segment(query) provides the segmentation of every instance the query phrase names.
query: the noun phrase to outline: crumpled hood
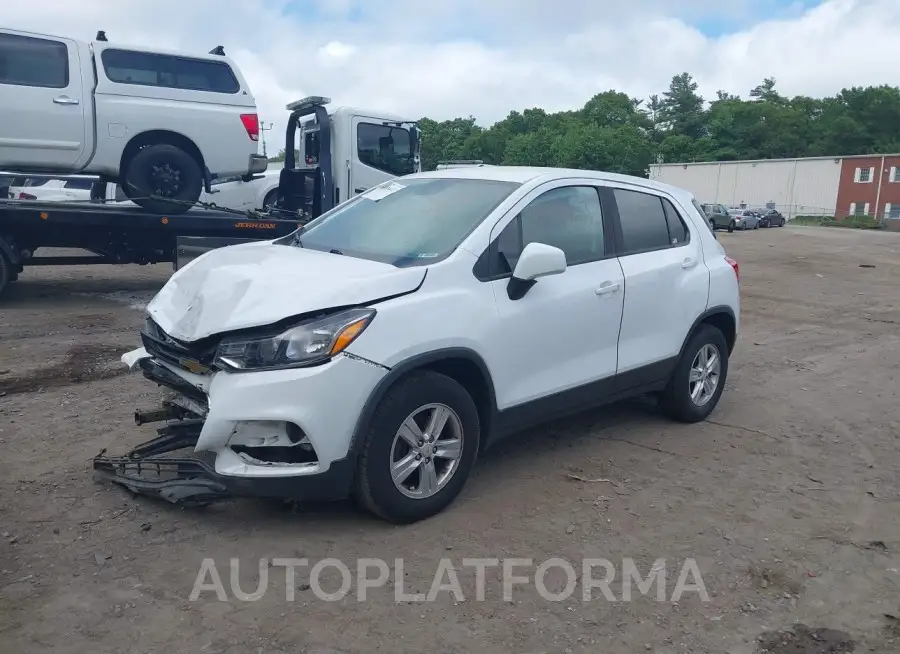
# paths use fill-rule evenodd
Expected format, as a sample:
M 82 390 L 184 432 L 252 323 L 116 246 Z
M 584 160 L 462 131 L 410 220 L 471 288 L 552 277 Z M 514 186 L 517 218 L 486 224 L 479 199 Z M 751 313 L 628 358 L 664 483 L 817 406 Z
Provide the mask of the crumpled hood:
M 387 297 L 415 290 L 421 283 L 426 273 L 423 267 L 397 268 L 389 264 L 265 242 L 257 242 L 216 249 L 194 260 L 173 275 L 148 306 L 149 315 L 170 336 L 183 341 L 195 341 L 214 334 L 252 327 L 268 325 L 292 316 L 333 307 L 368 303 Z

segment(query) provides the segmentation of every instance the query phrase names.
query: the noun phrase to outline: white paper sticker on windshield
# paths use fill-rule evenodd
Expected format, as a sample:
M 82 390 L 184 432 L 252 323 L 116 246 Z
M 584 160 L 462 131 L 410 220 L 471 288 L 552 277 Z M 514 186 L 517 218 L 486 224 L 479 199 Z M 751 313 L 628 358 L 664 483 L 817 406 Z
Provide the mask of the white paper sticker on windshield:
M 406 187 L 404 185 L 394 181 L 391 181 L 386 184 L 374 188 L 365 193 L 364 197 L 373 201 L 378 201 Z

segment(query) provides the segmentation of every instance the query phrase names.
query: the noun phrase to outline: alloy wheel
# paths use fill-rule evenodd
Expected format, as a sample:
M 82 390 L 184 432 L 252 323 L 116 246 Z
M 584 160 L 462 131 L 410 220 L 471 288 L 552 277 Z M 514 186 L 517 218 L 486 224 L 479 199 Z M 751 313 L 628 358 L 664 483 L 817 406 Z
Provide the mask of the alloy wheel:
M 703 406 L 711 400 L 715 393 L 719 383 L 721 371 L 721 361 L 720 354 L 715 345 L 708 343 L 700 348 L 691 365 L 689 381 L 689 391 L 692 402 L 697 406 Z
M 394 437 L 390 456 L 391 476 L 395 486 L 403 495 L 413 499 L 424 499 L 433 496 L 444 488 L 459 468 L 464 442 L 462 423 L 456 412 L 447 405 L 436 403 L 422 406 L 411 413 L 404 421 Z

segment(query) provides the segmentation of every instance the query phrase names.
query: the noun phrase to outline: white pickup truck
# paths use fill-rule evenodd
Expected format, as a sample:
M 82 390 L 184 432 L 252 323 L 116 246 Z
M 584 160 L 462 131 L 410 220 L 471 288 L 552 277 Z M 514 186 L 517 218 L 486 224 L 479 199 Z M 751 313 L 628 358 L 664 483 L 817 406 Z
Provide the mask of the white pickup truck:
M 254 97 L 236 65 L 217 47 L 204 56 L 111 45 L 101 31 L 93 43 L 0 28 L 0 105 L 4 119 L 0 123 L 0 169 L 32 173 L 91 174 L 119 184 L 130 199 L 151 212 L 179 213 L 187 210 L 216 179 L 250 176 L 266 171 L 266 158 L 258 154 L 259 122 Z

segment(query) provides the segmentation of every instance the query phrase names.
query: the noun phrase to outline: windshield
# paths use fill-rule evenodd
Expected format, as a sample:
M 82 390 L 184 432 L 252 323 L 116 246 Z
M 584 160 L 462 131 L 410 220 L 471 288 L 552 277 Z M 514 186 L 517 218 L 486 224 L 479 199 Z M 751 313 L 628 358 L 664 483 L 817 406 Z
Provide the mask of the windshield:
M 375 187 L 345 204 L 309 223 L 294 242 L 305 248 L 379 261 L 397 266 L 428 265 L 449 256 L 473 229 L 518 187 L 518 183 L 469 179 L 416 178 L 393 180 Z

